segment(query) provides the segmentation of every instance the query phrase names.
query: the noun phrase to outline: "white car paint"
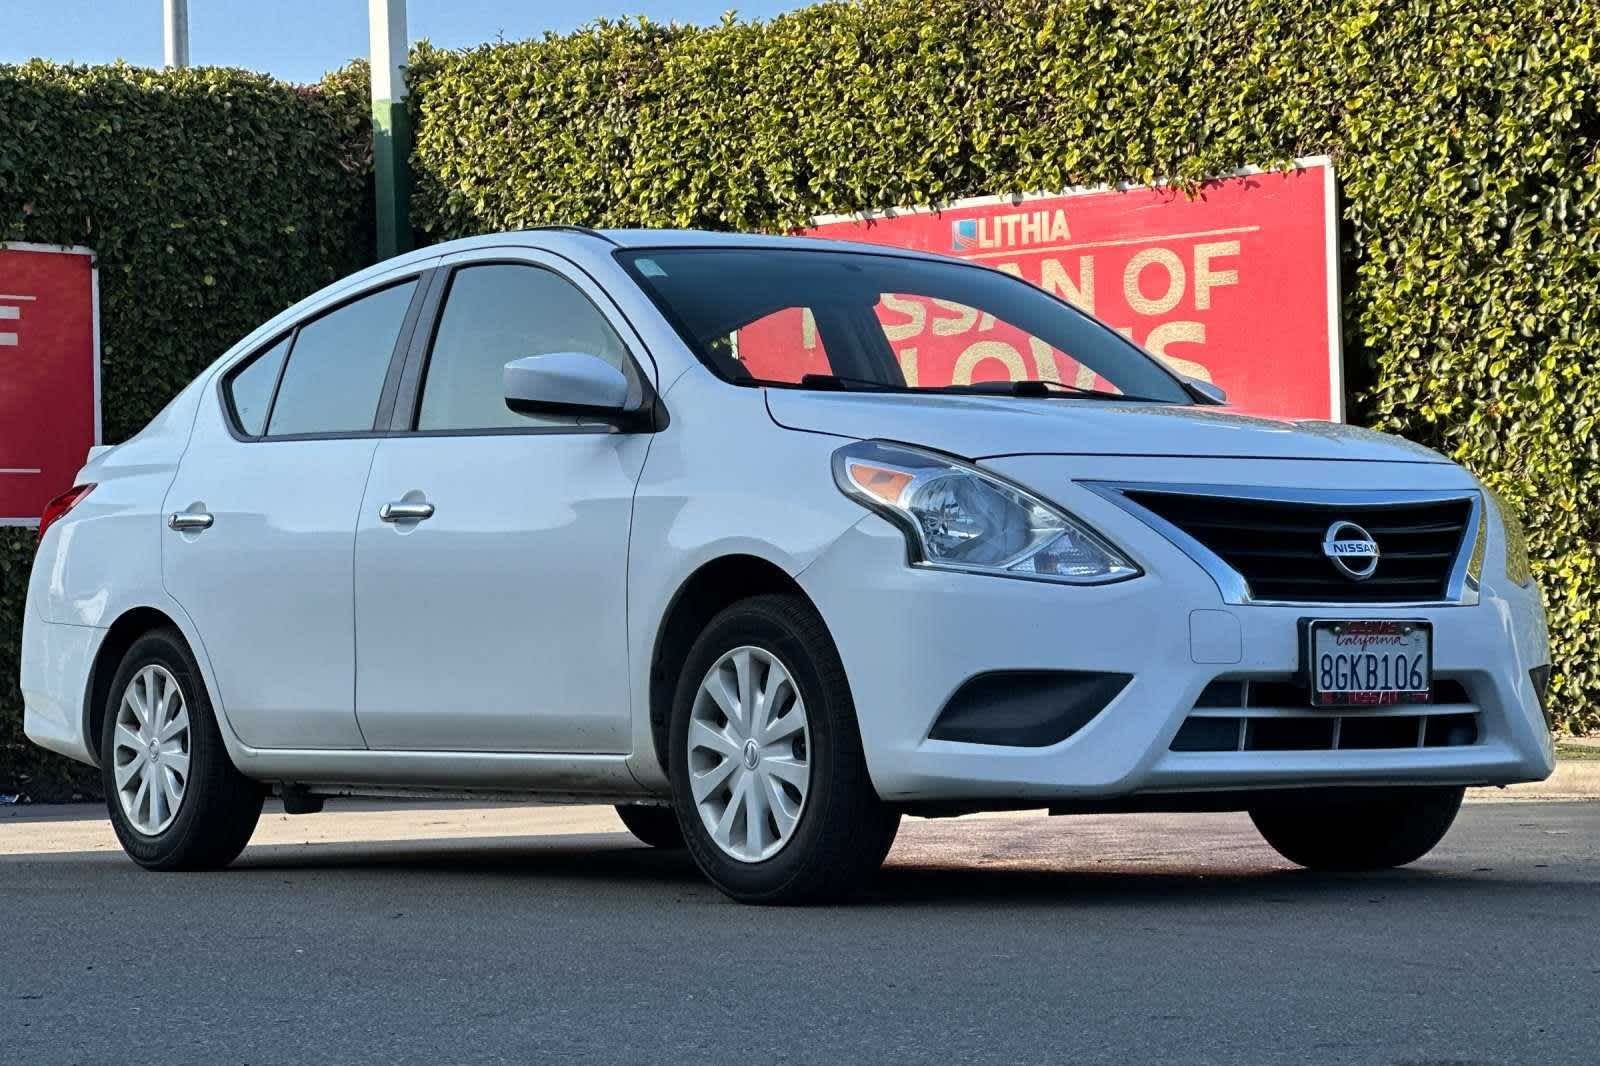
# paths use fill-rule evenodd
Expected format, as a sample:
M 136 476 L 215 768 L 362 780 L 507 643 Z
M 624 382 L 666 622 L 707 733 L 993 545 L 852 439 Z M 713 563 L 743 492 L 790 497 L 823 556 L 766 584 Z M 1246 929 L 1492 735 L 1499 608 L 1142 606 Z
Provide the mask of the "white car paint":
M 572 650 L 626 648 L 627 555 L 633 494 L 649 438 L 603 432 L 586 434 L 390 438 L 379 443 L 357 524 L 355 556 L 357 716 L 368 745 L 376 749 L 627 753 L 630 746 L 628 673 L 614 668 L 574 669 Z M 427 521 L 388 523 L 378 518 L 382 504 L 413 497 L 435 504 L 438 512 Z
M 861 439 L 876 438 L 921 444 L 970 458 L 1001 454 L 1097 456 L 1201 457 L 1215 459 L 1278 459 L 1448 464 L 1443 456 L 1406 440 L 1343 424 L 1294 422 L 1250 417 L 1212 408 L 1169 408 L 1140 404 L 1103 403 L 1075 409 L 1069 425 L 1061 419 L 1058 401 L 959 395 L 875 395 L 772 390 L 767 397 L 773 420 L 788 428 Z M 1141 481 L 1164 476 L 1152 470 Z
M 1475 603 L 1292 607 L 1230 602 L 1212 575 L 1164 535 L 1089 487 L 1100 482 L 1273 487 L 1292 490 L 1480 490 L 1469 474 L 1425 448 L 1347 427 L 1253 419 L 1209 409 L 969 396 L 881 396 L 732 387 L 704 367 L 616 259 L 614 246 L 785 246 L 787 239 L 656 232 L 593 234 L 552 229 L 476 238 L 379 264 L 295 305 L 234 346 L 132 440 L 95 456 L 77 478 L 98 488 L 43 537 L 30 585 L 21 664 L 27 735 L 37 743 L 84 762 L 96 762 L 87 701 L 98 651 L 117 621 L 156 611 L 179 628 L 196 654 L 234 764 L 263 781 L 335 786 L 503 790 L 598 799 L 662 797 L 668 789 L 651 723 L 651 667 L 668 611 L 699 568 L 734 555 L 764 560 L 791 576 L 820 611 L 847 668 L 872 782 L 885 799 L 994 805 L 1228 788 L 1375 783 L 1499 784 L 1547 777 L 1554 757 L 1528 671 L 1550 661 L 1539 593 L 1506 578 L 1504 531 L 1485 506 L 1486 543 Z M 592 299 L 628 346 L 671 417 L 661 432 L 430 436 L 393 432 L 315 441 L 235 440 L 218 397 L 221 376 L 287 327 L 366 288 L 474 258 L 522 261 L 555 269 Z M 1436 671 L 1468 684 L 1483 736 L 1475 745 L 1391 750 L 1172 752 L 1167 744 L 1208 683 L 1222 675 L 1284 676 L 1298 667 L 1297 620 L 1305 618 L 1421 618 L 1435 625 Z M 1128 553 L 1144 574 L 1115 584 L 1081 587 L 910 567 L 903 532 L 840 491 L 830 465 L 838 447 L 868 437 L 913 443 L 970 459 L 1069 511 Z M 1083 730 L 1050 747 L 1021 748 L 928 739 L 929 726 L 961 682 L 979 672 L 1015 669 L 1122 670 L 1135 680 Z M 383 523 L 378 509 L 405 500 L 433 502 L 438 513 L 421 523 Z M 215 525 L 199 532 L 168 529 L 169 514 L 193 509 L 214 515 Z
M 166 514 L 189 511 L 213 514 L 216 525 L 204 531 L 164 531 L 162 561 L 164 587 L 192 619 L 217 675 L 216 697 L 242 742 L 253 747 L 364 748 L 353 702 L 355 679 L 352 542 L 359 500 L 378 442 L 371 438 L 274 442 L 273 448 L 233 440 L 219 418 L 202 418 L 161 511 Z

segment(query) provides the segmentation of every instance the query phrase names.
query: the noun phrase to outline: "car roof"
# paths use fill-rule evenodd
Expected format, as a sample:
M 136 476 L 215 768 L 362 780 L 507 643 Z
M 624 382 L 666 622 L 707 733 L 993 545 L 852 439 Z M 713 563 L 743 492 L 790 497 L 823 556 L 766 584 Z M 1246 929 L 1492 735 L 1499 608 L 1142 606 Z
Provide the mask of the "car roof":
M 707 247 L 827 250 L 896 255 L 915 258 L 948 261 L 948 257 L 903 248 L 806 236 L 734 233 L 687 229 L 597 229 L 568 225 L 550 225 L 463 238 L 418 249 L 378 264 L 361 274 L 375 273 L 444 255 L 484 248 L 518 245 L 557 251 L 593 251 L 604 246 L 627 249 Z
M 733 233 L 687 229 L 614 229 L 597 231 L 600 236 L 626 248 L 715 247 L 760 247 L 808 250 L 829 249 L 847 251 L 901 254 L 921 258 L 948 258 L 897 247 L 800 235 L 781 235 Z

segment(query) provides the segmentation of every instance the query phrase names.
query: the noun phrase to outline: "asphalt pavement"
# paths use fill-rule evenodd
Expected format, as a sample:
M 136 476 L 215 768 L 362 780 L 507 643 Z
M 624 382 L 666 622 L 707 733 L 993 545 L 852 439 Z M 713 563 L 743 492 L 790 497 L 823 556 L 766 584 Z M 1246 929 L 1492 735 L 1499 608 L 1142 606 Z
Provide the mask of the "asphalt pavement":
M 732 905 L 702 881 L 686 857 L 637 846 L 605 809 L 330 806 L 329 814 L 294 818 L 271 812 L 240 862 L 220 874 L 150 875 L 120 856 L 94 808 L 0 812 L 0 1061 L 22 1064 L 98 1062 L 931 1063 L 1170 1063 L 1593 1064 L 1600 1061 L 1600 803 L 1471 802 L 1439 850 L 1412 868 L 1373 876 L 1319 876 L 1292 869 L 1259 841 L 1244 816 L 991 817 L 907 822 L 877 888 L 850 906 L 781 910 Z

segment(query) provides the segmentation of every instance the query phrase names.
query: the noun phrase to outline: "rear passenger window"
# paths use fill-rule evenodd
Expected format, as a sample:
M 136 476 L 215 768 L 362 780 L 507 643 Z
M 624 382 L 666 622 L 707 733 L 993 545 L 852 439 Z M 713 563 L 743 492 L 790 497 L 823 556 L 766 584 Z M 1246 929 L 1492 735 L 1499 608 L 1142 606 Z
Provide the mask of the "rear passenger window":
M 627 374 L 627 356 L 623 343 L 593 303 L 577 287 L 547 268 L 504 263 L 464 267 L 454 273 L 426 369 L 416 424 L 418 430 L 480 430 L 573 424 L 573 418 L 528 416 L 510 411 L 504 402 L 503 375 L 506 363 L 525 357 L 571 351 L 596 356 Z
M 364 296 L 304 325 L 297 333 L 270 417 L 269 436 L 372 431 L 386 373 L 416 285 L 414 279 Z
M 228 394 L 239 429 L 247 435 L 258 436 L 262 434 L 274 389 L 285 357 L 289 349 L 289 337 L 285 336 L 233 373 L 228 384 Z

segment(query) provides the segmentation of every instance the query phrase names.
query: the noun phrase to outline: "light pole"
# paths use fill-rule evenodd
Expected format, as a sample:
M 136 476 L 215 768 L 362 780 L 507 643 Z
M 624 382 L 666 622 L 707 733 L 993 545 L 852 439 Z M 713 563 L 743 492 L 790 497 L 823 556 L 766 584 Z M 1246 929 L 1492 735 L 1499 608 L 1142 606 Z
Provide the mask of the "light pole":
M 169 68 L 185 68 L 189 66 L 189 32 L 187 0 L 164 0 L 163 19 L 164 47 L 164 67 Z
M 409 249 L 411 240 L 408 206 L 409 184 L 408 161 L 410 135 L 404 67 L 408 59 L 405 0 L 369 0 L 369 24 L 372 124 L 376 211 L 376 242 L 378 259 L 385 259 Z

